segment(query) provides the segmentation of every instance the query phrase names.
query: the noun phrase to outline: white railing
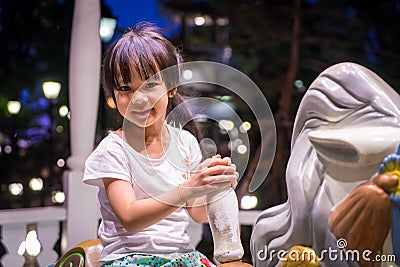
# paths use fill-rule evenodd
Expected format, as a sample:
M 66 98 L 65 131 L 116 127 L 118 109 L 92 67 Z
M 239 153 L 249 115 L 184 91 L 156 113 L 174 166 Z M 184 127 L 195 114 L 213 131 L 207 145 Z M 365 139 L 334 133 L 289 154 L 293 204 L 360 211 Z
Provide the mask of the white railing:
M 65 207 L 44 207 L 40 208 L 15 209 L 11 210 L 0 210 L 0 227 L 1 225 L 0 241 L 7 251 L 7 253 L 1 259 L 0 263 L 5 267 L 22 267 L 24 264 L 36 262 L 38 266 L 45 267 L 55 262 L 58 257 L 57 253 L 53 249 L 60 236 L 60 223 L 67 221 L 67 211 Z M 21 244 L 26 238 L 27 232 L 31 230 L 36 230 L 38 240 L 41 246 L 41 250 L 37 257 L 33 257 L 21 252 Z M 241 210 L 239 214 L 239 220 L 241 225 L 254 225 L 258 216 L 261 211 L 255 210 L 251 210 L 247 211 Z M 201 232 L 202 228 L 200 224 L 191 223 L 189 229 L 189 233 L 193 245 L 197 244 L 201 239 Z M 79 228 L 75 231 L 79 231 Z
M 2 245 L 6 248 L 7 252 L 1 259 L 1 262 L 4 267 L 19 267 L 30 261 L 36 261 L 39 266 L 47 266 L 56 260 L 58 256 L 53 248 L 60 236 L 60 222 L 66 221 L 66 209 L 63 207 L 44 207 L 40 208 L 33 208 L 6 210 L 0 210 L 1 241 Z M 26 252 L 21 254 L 21 243 L 26 240 L 27 232 L 31 230 L 36 230 L 37 236 L 41 246 L 41 251 L 37 257 L 31 257 Z

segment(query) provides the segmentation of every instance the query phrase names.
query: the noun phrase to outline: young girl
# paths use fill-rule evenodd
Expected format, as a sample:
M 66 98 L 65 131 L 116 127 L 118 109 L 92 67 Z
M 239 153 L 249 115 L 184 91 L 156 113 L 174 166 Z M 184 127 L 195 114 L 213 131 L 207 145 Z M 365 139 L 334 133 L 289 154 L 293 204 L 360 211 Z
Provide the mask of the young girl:
M 104 247 L 100 261 L 103 266 L 212 266 L 206 257 L 190 246 L 187 230 L 189 216 L 198 223 L 207 222 L 207 216 L 204 199 L 207 194 L 230 187 L 236 187 L 238 175 L 235 165 L 231 163 L 229 158 L 214 157 L 203 161 L 197 139 L 188 131 L 178 129 L 166 123 L 166 117 L 176 107 L 184 102 L 178 88 L 171 87 L 179 76 L 179 68 L 176 68 L 175 79 L 163 74 L 162 70 L 174 66 L 179 66 L 181 58 L 174 46 L 159 33 L 157 28 L 148 23 L 140 23 L 127 32 L 106 51 L 102 68 L 102 83 L 107 97 L 112 97 L 119 113 L 124 119 L 123 126 L 104 138 L 86 161 L 84 179 L 85 183 L 98 186 L 98 196 L 102 220 L 98 233 Z M 191 120 L 186 126 L 192 133 L 196 134 L 195 122 Z

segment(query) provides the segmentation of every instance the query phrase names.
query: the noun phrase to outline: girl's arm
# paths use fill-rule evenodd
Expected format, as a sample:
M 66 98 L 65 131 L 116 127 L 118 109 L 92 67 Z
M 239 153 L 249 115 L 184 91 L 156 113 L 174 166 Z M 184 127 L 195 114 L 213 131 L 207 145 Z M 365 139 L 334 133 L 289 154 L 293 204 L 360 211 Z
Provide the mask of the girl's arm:
M 196 223 L 204 223 L 208 221 L 208 217 L 206 207 L 206 201 L 205 196 L 199 198 L 193 199 L 187 202 L 187 209 L 190 216 Z
M 203 223 L 208 222 L 208 216 L 206 206 L 206 197 L 204 196 L 199 198 L 193 199 L 187 202 L 187 209 L 191 218 L 197 223 Z M 237 182 L 231 185 L 232 188 L 235 189 L 237 185 Z
M 231 166 L 219 165 L 210 167 L 206 164 L 201 163 L 198 168 L 198 171 L 191 175 L 191 177 L 180 186 L 173 189 L 154 198 L 150 198 L 137 200 L 132 185 L 128 182 L 123 180 L 111 178 L 102 178 L 110 204 L 113 210 L 120 221 L 124 228 L 130 232 L 137 232 L 163 219 L 180 207 L 184 205 L 186 201 L 198 198 L 214 191 L 231 187 L 231 184 L 236 182 L 238 175 L 235 168 Z M 204 219 L 204 214 L 197 219 Z M 223 159 L 216 159 L 217 163 Z
M 135 233 L 157 222 L 166 217 L 178 208 L 185 203 L 180 198 L 179 193 L 177 188 L 159 196 L 159 200 L 152 198 L 137 200 L 132 185 L 128 182 L 123 180 L 111 178 L 104 178 L 103 182 L 112 208 L 122 225 L 127 231 Z
M 208 221 L 208 217 L 206 205 L 207 205 L 206 200 L 206 196 L 203 196 L 199 198 L 192 199 L 186 203 L 188 212 L 191 217 L 195 222 L 200 223 L 204 223 Z M 217 166 L 218 164 L 222 164 L 226 166 L 230 166 L 236 170 L 236 165 L 232 164 L 230 158 L 225 158 L 221 160 L 216 161 L 215 159 L 221 159 L 221 158 L 218 154 L 217 156 L 213 158 L 211 164 L 208 165 L 208 167 Z M 235 189 L 237 185 L 237 181 L 236 180 L 231 183 L 231 188 Z

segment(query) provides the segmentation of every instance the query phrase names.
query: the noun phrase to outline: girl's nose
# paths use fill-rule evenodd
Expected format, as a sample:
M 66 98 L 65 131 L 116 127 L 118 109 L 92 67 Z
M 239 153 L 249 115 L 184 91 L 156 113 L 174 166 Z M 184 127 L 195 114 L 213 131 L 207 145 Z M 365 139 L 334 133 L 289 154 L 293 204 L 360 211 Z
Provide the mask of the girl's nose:
M 139 105 L 147 102 L 148 100 L 148 98 L 146 94 L 140 90 L 139 90 L 135 92 L 131 99 L 132 104 L 139 104 Z

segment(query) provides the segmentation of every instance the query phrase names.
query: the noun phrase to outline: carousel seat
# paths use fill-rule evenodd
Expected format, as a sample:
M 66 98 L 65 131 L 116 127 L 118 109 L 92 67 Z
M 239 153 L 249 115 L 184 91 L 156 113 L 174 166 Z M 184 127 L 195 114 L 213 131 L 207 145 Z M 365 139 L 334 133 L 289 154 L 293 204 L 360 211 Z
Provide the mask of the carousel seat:
M 57 261 L 54 266 L 55 267 L 101 267 L 97 261 L 99 258 L 103 247 L 99 239 L 91 239 L 82 242 L 76 245 L 63 254 Z M 221 263 L 218 267 L 252 267 L 252 265 L 245 263 L 241 261 L 234 261 L 234 262 Z

